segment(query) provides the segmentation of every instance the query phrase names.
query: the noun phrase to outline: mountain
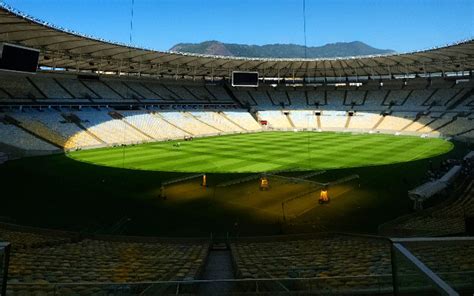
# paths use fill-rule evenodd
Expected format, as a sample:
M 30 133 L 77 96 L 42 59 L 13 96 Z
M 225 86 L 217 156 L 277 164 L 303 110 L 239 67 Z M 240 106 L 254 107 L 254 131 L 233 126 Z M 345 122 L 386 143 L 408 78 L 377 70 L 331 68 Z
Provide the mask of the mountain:
M 217 41 L 207 41 L 200 43 L 179 43 L 172 47 L 169 51 L 202 54 L 228 56 L 266 58 L 302 58 L 305 56 L 304 51 L 304 46 L 293 44 L 283 44 L 251 45 L 224 43 Z M 359 41 L 352 42 L 340 42 L 327 44 L 322 46 L 312 47 L 307 47 L 307 58 L 322 58 L 343 57 L 368 55 L 394 53 L 395 51 L 388 49 L 377 49 Z

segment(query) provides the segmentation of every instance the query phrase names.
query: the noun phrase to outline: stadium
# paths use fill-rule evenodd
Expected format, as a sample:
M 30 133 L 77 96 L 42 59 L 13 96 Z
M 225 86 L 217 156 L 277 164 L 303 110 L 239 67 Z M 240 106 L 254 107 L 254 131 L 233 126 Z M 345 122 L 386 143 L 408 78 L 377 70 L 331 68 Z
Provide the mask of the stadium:
M 474 39 L 419 51 L 335 58 L 256 58 L 152 50 L 95 38 L 47 23 L 0 2 L 0 279 L 0 295 L 473 295 L 474 284 Z

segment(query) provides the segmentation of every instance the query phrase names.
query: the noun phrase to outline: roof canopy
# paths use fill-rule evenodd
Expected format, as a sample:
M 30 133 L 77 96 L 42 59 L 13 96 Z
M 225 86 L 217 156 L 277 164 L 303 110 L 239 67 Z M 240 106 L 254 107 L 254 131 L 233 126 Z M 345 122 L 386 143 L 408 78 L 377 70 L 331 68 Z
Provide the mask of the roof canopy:
M 245 70 L 258 71 L 260 76 L 271 77 L 336 77 L 359 76 L 397 75 L 425 73 L 469 71 L 474 70 L 474 39 L 468 40 L 438 48 L 407 53 L 343 58 L 307 59 L 291 59 L 247 58 L 203 55 L 160 51 L 135 47 L 90 37 L 48 24 L 16 11 L 0 2 L 0 42 L 7 42 L 34 48 L 41 49 L 40 66 L 69 69 L 122 73 L 136 73 L 156 75 L 189 76 L 203 76 L 226 77 L 234 70 Z

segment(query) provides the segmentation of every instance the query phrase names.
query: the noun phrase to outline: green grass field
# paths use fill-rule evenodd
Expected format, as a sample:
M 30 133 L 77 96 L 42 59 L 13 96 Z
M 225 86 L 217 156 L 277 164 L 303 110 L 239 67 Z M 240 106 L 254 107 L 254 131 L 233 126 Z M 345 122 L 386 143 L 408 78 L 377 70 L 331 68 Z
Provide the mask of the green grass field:
M 471 148 L 466 144 L 457 142 L 453 144 L 442 139 L 423 139 L 416 137 L 399 137 L 391 135 L 355 135 L 339 133 L 270 132 L 196 139 L 191 142 L 181 142 L 181 148 L 173 147 L 174 142 L 151 143 L 143 145 L 81 151 L 65 154 L 26 158 L 10 161 L 0 166 L 0 178 L 2 186 L 0 197 L 0 220 L 19 224 L 77 231 L 133 235 L 172 236 L 208 236 L 211 232 L 219 234 L 262 235 L 320 230 L 376 233 L 378 225 L 412 211 L 412 204 L 407 195 L 407 191 L 426 181 L 426 170 L 431 167 L 437 168 L 440 162 L 449 158 L 462 158 Z M 251 172 L 282 169 L 328 170 L 323 174 L 310 178 L 311 182 L 330 182 L 354 174 L 360 175 L 359 179 L 329 188 L 331 202 L 322 206 L 317 203 L 317 190 L 293 200 L 291 199 L 312 190 L 312 183 L 294 183 L 270 176 L 270 190 L 261 192 L 258 187 L 258 175 Z M 165 201 L 159 196 L 161 183 L 194 174 L 188 172 L 207 172 L 208 188 L 201 187 L 199 178 L 166 186 L 167 197 Z M 219 185 L 250 176 L 257 177 L 249 181 L 223 187 Z M 308 172 L 277 173 L 281 176 L 302 176 Z M 289 230 L 281 223 L 284 217 L 295 226 Z M 117 230 L 116 224 L 128 217 L 129 221 Z M 235 222 L 239 223 L 239 230 L 234 229 Z
M 246 134 L 201 138 L 190 141 L 179 141 L 180 147 L 175 147 L 177 141 L 161 142 L 133 146 L 77 151 L 69 154 L 73 159 L 104 166 L 117 167 L 141 170 L 149 170 L 175 172 L 210 172 L 217 173 L 240 172 L 263 172 L 279 170 L 316 170 L 357 167 L 405 162 L 431 157 L 448 152 L 453 146 L 450 142 L 440 139 L 374 134 L 326 133 L 302 132 L 267 132 L 263 133 Z

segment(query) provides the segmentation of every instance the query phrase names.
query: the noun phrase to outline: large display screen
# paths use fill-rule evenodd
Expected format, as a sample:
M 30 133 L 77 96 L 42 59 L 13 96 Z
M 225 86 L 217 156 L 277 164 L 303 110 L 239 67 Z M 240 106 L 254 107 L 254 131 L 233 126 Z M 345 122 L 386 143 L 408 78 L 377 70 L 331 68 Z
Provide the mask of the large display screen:
M 232 72 L 232 86 L 251 87 L 258 87 L 258 81 L 259 77 L 258 72 L 249 72 L 239 71 L 236 71 Z
M 39 50 L 4 43 L 0 45 L 0 69 L 25 72 L 36 72 L 38 66 L 39 54 L 40 54 Z

